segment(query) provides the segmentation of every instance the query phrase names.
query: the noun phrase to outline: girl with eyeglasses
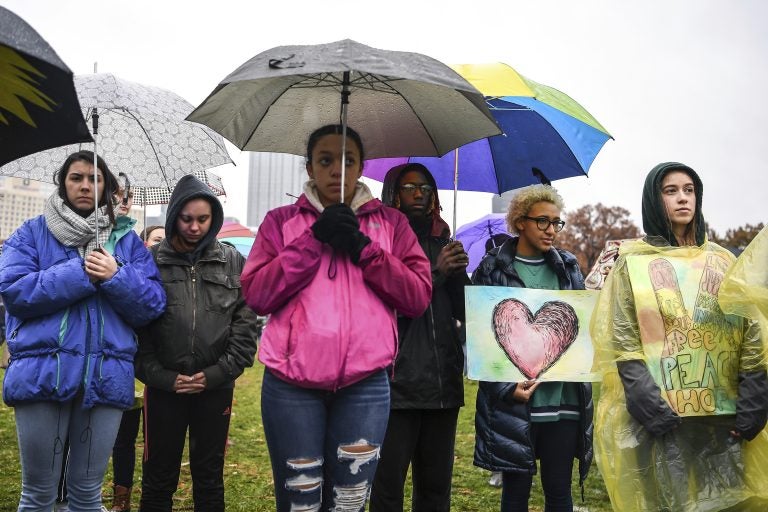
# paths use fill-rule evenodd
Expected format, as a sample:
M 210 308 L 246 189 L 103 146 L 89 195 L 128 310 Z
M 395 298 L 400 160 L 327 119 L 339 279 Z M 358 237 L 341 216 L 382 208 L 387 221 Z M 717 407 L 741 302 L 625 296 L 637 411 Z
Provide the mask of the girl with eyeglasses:
M 539 382 L 531 380 L 520 382 L 480 382 L 476 404 L 476 437 L 474 464 L 488 470 L 502 473 L 501 512 L 527 510 L 534 475 L 537 471 L 536 459 L 540 461 L 541 477 L 547 511 L 572 511 L 571 480 L 574 459 L 578 459 L 580 480 L 582 486 L 592 460 L 592 396 L 590 383 L 554 382 Z M 519 287 L 560 290 L 584 290 L 584 280 L 574 254 L 554 247 L 555 238 L 565 225 L 560 216 L 564 205 L 561 196 L 550 185 L 534 185 L 521 190 L 510 202 L 507 218 L 509 232 L 518 234 L 489 252 L 475 271 L 472 280 L 475 285 Z

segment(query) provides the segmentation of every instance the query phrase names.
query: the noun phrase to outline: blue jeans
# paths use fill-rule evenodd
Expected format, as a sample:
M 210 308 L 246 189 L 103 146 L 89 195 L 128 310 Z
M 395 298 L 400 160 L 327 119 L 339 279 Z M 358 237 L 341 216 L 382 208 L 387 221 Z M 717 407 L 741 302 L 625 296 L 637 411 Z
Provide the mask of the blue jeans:
M 363 511 L 376 469 L 389 415 L 389 383 L 384 370 L 378 371 L 365 379 L 335 392 L 302 388 L 280 380 L 266 370 L 263 378 L 261 407 L 263 423 L 273 471 L 277 511 L 304 510 L 332 510 Z
M 105 472 L 123 412 L 114 407 L 98 406 L 88 409 L 82 409 L 82 394 L 67 402 L 40 402 L 15 405 L 15 415 L 22 471 L 22 490 L 18 511 L 31 511 L 52 510 L 57 496 L 57 486 L 60 479 L 65 440 L 69 437 L 70 447 L 66 478 L 69 504 L 69 510 L 73 512 L 99 511 L 101 506 L 101 489 Z

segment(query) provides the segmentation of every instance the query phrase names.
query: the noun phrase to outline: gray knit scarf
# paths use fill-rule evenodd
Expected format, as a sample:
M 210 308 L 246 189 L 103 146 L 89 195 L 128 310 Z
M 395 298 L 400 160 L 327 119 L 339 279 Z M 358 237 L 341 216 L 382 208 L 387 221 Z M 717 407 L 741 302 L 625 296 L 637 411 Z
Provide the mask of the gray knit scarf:
M 56 239 L 65 246 L 77 247 L 79 254 L 83 258 L 97 247 L 95 236 L 96 214 L 92 213 L 86 218 L 81 217 L 68 206 L 64 202 L 56 190 L 49 198 L 44 209 L 44 215 L 48 228 Z M 106 211 L 106 205 L 98 209 L 99 245 L 103 245 L 108 239 L 113 229 Z

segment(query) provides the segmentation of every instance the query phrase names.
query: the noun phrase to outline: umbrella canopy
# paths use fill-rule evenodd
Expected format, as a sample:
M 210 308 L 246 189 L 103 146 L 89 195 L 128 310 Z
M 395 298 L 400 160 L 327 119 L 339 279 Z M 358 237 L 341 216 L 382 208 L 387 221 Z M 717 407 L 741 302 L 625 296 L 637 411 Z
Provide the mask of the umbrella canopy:
M 173 92 L 120 79 L 110 74 L 94 74 L 74 77 L 80 104 L 87 120 L 92 121 L 94 114 L 98 114 L 98 151 L 115 175 L 122 173 L 129 175 L 134 186 L 172 188 L 183 175 L 232 162 L 225 148 L 223 139 L 209 128 L 184 120 L 193 108 L 191 104 Z M 92 145 L 76 144 L 51 149 L 27 156 L 0 167 L 0 174 L 50 182 L 53 175 L 69 154 L 84 149 L 93 149 Z
M 217 238 L 234 237 L 254 237 L 253 232 L 247 227 L 239 223 L 230 221 L 225 221 L 222 226 L 217 235 Z
M 381 181 L 392 166 L 410 162 L 422 163 L 434 174 L 438 188 L 499 193 L 533 184 L 586 174 L 599 151 L 611 136 L 582 106 L 565 94 L 553 88 L 535 82 L 522 76 L 505 64 L 459 65 L 454 68 L 486 95 L 487 104 L 505 134 L 470 143 L 440 158 L 392 158 L 366 161 L 364 168 L 365 176 Z
M 441 155 L 463 144 L 500 132 L 480 93 L 456 72 L 434 59 L 420 54 L 374 49 L 349 39 L 328 44 L 277 47 L 256 55 L 224 79 L 187 119 L 207 125 L 244 150 L 289 153 L 304 156 L 309 135 L 322 125 L 347 123 L 361 135 L 368 155 L 374 157 L 405 155 Z
M 461 242 L 469 258 L 469 263 L 466 270 L 469 274 L 474 271 L 488 251 L 494 247 L 501 245 L 510 235 L 507 230 L 506 219 L 506 214 L 499 213 L 497 214 L 490 214 L 463 225 L 458 228 L 455 235 L 455 239 Z
M 219 241 L 222 242 L 228 243 L 234 246 L 243 256 L 247 258 L 255 241 L 255 236 L 245 237 L 227 237 L 218 237 Z
M 152 187 L 132 186 L 134 200 L 134 204 L 138 206 L 168 204 L 174 187 Z M 225 196 L 226 192 L 224 189 L 221 177 L 209 171 L 203 170 L 191 173 L 208 186 L 213 193 L 217 196 Z
M 71 143 L 93 141 L 80 111 L 73 81 L 73 74 L 46 41 L 26 22 L 4 7 L 0 7 L 0 165 L 45 149 Z

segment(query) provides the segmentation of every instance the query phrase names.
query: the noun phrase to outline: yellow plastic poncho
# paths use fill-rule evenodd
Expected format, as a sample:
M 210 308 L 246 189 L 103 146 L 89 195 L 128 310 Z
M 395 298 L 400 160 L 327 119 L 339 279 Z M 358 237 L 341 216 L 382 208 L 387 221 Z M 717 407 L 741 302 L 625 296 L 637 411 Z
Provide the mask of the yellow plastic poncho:
M 736 262 L 729 270 L 724 279 L 719 296 L 720 306 L 724 311 L 753 319 L 760 323 L 761 332 L 768 333 L 768 226 L 765 226 L 739 257 Z
M 650 255 L 700 262 L 710 256 L 732 265 L 734 258 L 729 252 L 709 241 L 698 247 L 658 247 L 642 241 L 623 243 L 618 259 L 602 290 L 592 319 L 591 332 L 595 349 L 595 370 L 603 375 L 599 401 L 596 408 L 594 439 L 596 461 L 604 479 L 614 510 L 625 512 L 662 510 L 700 512 L 720 510 L 746 502 L 756 510 L 768 510 L 768 486 L 768 431 L 764 428 L 753 441 L 735 441 L 728 433 L 734 429 L 736 415 L 728 414 L 675 417 L 675 412 L 665 411 L 677 424 L 666 433 L 655 436 L 627 411 L 627 396 L 639 391 L 625 388 L 618 371 L 617 363 L 627 362 L 659 365 L 659 361 L 648 357 L 643 344 L 656 333 L 640 328 L 628 260 L 635 256 Z M 738 371 L 724 372 L 723 385 L 738 390 L 740 372 L 765 372 L 766 356 L 756 323 L 725 315 L 715 307 L 710 308 L 708 322 L 713 309 L 723 317 L 715 321 L 744 327 L 736 336 L 718 335 L 717 342 L 733 348 Z M 655 375 L 656 390 L 669 405 L 671 395 L 662 392 L 664 385 L 650 368 L 647 373 Z M 667 305 L 661 294 L 657 294 L 658 303 Z M 649 283 L 637 283 L 636 288 L 647 287 Z M 670 314 L 660 307 L 657 314 Z

